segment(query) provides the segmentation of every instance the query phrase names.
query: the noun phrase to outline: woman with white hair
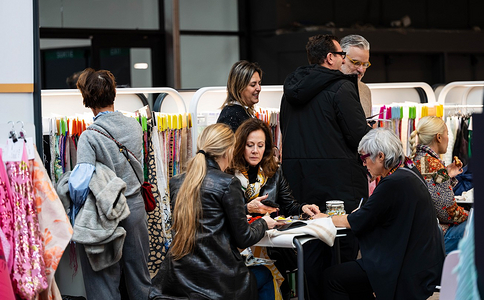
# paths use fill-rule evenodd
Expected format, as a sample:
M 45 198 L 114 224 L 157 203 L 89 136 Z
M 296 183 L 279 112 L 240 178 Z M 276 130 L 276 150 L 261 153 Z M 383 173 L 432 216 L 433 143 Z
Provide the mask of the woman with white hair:
M 363 137 L 359 144 L 358 151 L 362 161 L 372 175 L 383 177 L 374 192 L 363 206 L 347 215 L 332 216 L 332 221 L 336 226 L 350 228 L 359 241 L 362 258 L 330 267 L 324 272 L 324 283 L 325 299 L 374 299 L 374 295 L 380 299 L 427 299 L 433 292 L 440 279 L 444 257 L 441 233 L 437 225 L 431 198 L 424 180 L 409 158 L 405 158 L 400 140 L 389 130 L 379 128 L 372 130 Z M 328 217 L 324 213 L 317 217 Z

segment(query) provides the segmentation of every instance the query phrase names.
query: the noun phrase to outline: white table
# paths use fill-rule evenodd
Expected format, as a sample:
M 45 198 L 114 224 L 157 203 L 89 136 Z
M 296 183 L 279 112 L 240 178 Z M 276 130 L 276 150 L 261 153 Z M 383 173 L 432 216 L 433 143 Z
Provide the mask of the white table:
M 461 204 L 471 204 L 471 206 L 474 202 L 473 196 L 469 197 L 461 196 L 455 196 L 456 203 Z
M 267 234 L 254 246 L 274 247 L 285 248 L 292 248 L 296 249 L 297 253 L 297 264 L 298 268 L 297 277 L 297 295 L 299 300 L 304 300 L 304 254 L 302 245 L 309 241 L 318 239 L 312 235 L 298 234 L 289 234 L 290 231 L 287 232 L 289 233 L 275 237 L 269 238 Z M 337 227 L 337 234 L 336 234 L 333 247 L 335 248 L 336 258 L 337 263 L 341 263 L 339 240 L 340 237 L 346 236 L 345 230 L 346 231 L 351 229 Z

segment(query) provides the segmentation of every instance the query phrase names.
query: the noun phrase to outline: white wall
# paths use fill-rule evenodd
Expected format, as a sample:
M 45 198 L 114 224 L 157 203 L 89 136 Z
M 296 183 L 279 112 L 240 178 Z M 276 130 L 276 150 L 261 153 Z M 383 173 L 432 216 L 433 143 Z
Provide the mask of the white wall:
M 32 1 L 26 0 L 19 0 L 17 1 L 2 1 L 0 12 L 0 40 L 3 41 L 0 45 L 0 123 L 6 123 L 10 120 L 15 121 L 22 121 L 25 123 L 34 123 L 33 100 L 33 12 Z M 18 89 L 22 87 L 31 87 L 32 92 L 19 92 Z M 6 93 L 6 91 L 14 89 L 12 93 Z M 31 133 L 33 137 L 35 133 Z

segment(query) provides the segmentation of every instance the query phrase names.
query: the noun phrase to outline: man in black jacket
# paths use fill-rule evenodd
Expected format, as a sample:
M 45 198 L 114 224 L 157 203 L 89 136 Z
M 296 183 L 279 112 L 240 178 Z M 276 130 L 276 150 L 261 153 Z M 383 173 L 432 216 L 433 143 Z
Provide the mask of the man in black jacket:
M 365 168 L 358 157 L 357 148 L 360 140 L 369 130 L 359 98 L 356 75 L 344 75 L 339 71 L 345 62 L 345 55 L 336 37 L 329 35 L 317 35 L 310 38 L 306 46 L 308 60 L 310 65 L 300 67 L 286 78 L 284 85 L 284 93 L 281 104 L 282 156 L 282 165 L 284 173 L 293 191 L 294 196 L 300 202 L 316 204 L 325 212 L 325 201 L 337 199 L 344 201 L 346 213 L 350 213 L 359 206 L 360 199 L 368 197 L 368 185 Z M 307 277 L 310 299 L 321 299 L 321 294 L 319 290 L 322 280 L 322 271 L 331 264 L 331 249 L 318 240 L 305 244 L 305 272 Z M 356 239 L 351 235 L 341 239 L 341 261 L 347 261 L 356 259 L 358 248 Z

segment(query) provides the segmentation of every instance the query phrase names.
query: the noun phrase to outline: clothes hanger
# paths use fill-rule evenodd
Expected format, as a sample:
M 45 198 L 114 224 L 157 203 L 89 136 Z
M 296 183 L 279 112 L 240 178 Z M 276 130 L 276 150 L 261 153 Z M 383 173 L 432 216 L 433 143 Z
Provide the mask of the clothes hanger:
M 19 133 L 19 137 L 17 138 L 20 138 L 24 140 L 26 142 L 27 142 L 26 137 L 26 133 L 24 128 L 24 124 L 23 121 L 17 121 L 17 123 L 15 124 L 21 123 L 21 125 L 22 125 Z
M 15 144 L 18 140 L 17 135 L 15 129 L 15 123 L 13 121 L 9 121 L 8 124 L 12 123 L 12 127 L 9 133 L 9 139 L 13 139 L 12 140 Z

